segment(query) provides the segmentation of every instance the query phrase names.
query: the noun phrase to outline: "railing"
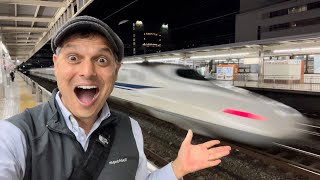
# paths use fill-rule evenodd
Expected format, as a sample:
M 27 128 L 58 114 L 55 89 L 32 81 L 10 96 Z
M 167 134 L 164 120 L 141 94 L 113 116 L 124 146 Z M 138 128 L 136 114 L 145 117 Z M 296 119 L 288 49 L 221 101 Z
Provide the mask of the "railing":
M 27 84 L 28 85 L 31 87 L 31 92 L 36 95 L 36 101 L 39 102 L 44 102 L 48 100 L 49 100 L 50 96 L 51 96 L 51 92 L 50 92 L 28 77 L 21 73 L 19 73 L 24 80 Z
M 285 89 L 301 91 L 307 91 L 320 92 L 320 76 L 315 75 L 311 75 L 305 76 L 302 79 L 301 76 L 289 76 L 271 75 L 257 76 L 254 78 L 252 74 L 237 74 L 234 79 L 233 81 L 233 85 L 235 86 L 246 87 L 269 88 L 276 89 Z

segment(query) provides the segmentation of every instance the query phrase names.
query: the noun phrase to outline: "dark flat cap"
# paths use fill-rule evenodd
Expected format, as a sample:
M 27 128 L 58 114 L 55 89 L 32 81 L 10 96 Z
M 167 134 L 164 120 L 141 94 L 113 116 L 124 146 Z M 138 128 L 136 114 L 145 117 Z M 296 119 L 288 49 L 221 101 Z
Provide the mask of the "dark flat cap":
M 102 21 L 96 18 L 89 16 L 79 16 L 73 18 L 63 25 L 52 38 L 51 41 L 51 46 L 53 53 L 56 53 L 56 50 L 58 46 L 60 46 L 64 39 L 68 38 L 70 36 L 74 33 L 80 32 L 83 30 L 88 31 L 92 30 L 93 32 L 97 32 L 105 37 L 110 44 L 112 48 L 117 56 L 119 63 L 123 59 L 124 53 L 124 46 L 122 41 L 114 31 L 106 24 Z

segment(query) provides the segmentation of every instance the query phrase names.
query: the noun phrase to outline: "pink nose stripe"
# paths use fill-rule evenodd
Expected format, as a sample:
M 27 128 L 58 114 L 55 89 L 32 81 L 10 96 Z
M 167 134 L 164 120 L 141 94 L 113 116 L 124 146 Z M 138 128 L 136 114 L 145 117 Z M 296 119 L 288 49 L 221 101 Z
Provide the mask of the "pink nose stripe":
M 266 120 L 266 118 L 262 116 L 257 115 L 247 112 L 241 111 L 230 109 L 224 109 L 223 112 L 234 115 L 243 117 L 252 119 L 257 120 Z

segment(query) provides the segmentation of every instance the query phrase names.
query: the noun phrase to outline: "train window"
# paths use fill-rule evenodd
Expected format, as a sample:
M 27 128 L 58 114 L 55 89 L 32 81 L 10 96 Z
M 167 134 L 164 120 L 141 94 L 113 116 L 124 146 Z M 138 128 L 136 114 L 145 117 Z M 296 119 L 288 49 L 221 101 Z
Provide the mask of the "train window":
M 197 80 L 201 80 L 206 81 L 208 80 L 206 79 L 195 71 L 191 69 L 178 69 L 176 72 L 178 76 L 189 79 Z

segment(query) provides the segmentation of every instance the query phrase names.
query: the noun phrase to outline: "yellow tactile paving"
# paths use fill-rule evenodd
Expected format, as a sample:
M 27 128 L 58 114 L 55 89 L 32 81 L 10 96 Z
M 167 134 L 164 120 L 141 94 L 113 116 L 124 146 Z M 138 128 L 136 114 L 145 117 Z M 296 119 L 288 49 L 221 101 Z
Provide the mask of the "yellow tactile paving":
M 36 100 L 35 95 L 32 94 L 31 89 L 30 87 L 26 88 L 26 81 L 25 83 L 21 77 L 21 81 L 17 81 L 20 91 L 20 101 L 19 112 L 21 112 L 25 110 L 26 108 L 30 108 L 35 106 L 39 104 L 39 103 L 34 100 Z
M 6 83 L 5 88 L 5 98 L 1 99 L 0 100 L 0 119 L 5 119 L 23 111 L 25 108 L 29 108 L 34 106 L 38 104 L 36 101 L 36 98 L 34 94 L 32 94 L 31 89 L 22 78 L 18 73 L 16 73 L 16 77 L 14 82 L 12 83 L 13 82 Z

